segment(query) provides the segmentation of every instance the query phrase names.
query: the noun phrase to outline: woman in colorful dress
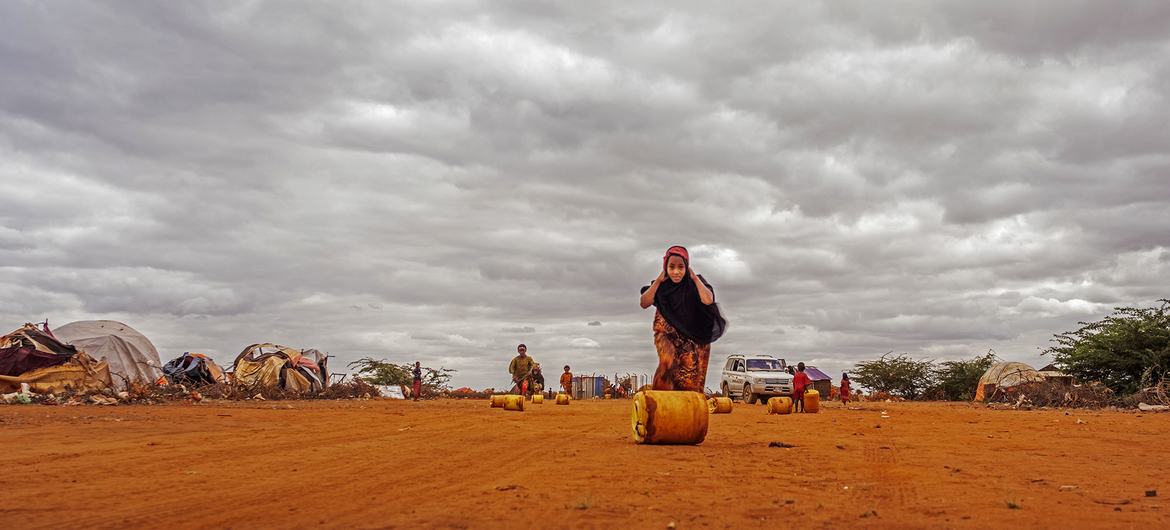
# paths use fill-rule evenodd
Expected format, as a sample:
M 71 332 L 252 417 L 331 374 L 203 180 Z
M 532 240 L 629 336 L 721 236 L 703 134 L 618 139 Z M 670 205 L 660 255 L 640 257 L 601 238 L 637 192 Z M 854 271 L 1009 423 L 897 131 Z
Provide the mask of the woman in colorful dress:
M 715 302 L 713 287 L 691 267 L 688 250 L 680 246 L 671 246 L 663 257 L 662 271 L 650 285 L 643 287 L 640 302 L 641 308 L 656 307 L 653 323 L 654 343 L 660 360 L 651 385 L 654 390 L 688 390 L 704 393 L 705 380 L 712 343 L 722 336 L 727 324 Z

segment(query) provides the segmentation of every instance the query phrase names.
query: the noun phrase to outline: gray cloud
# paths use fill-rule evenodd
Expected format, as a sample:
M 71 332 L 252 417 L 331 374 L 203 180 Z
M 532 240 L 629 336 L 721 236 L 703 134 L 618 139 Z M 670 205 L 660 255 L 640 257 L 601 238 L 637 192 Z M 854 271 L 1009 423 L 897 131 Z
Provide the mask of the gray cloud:
M 458 384 L 499 385 L 518 341 L 543 362 L 569 362 L 577 372 L 650 372 L 655 364 L 647 311 L 635 309 L 636 290 L 654 277 L 664 247 L 686 243 L 733 325 L 714 353 L 769 351 L 837 370 L 890 349 L 946 359 L 996 349 L 1002 356 L 1035 362 L 1048 337 L 1120 305 L 1153 303 L 1170 275 L 1170 151 L 1170 9 L 1159 2 L 978 3 L 953 1 L 886 6 L 811 2 L 632 6 L 625 3 L 356 3 L 341 11 L 315 2 L 224 4 L 6 2 L 0 10 L 0 317 L 10 328 L 32 319 L 122 318 L 153 338 L 165 356 L 204 350 L 226 362 L 251 342 L 271 341 L 332 351 L 341 364 L 369 354 L 459 368 Z

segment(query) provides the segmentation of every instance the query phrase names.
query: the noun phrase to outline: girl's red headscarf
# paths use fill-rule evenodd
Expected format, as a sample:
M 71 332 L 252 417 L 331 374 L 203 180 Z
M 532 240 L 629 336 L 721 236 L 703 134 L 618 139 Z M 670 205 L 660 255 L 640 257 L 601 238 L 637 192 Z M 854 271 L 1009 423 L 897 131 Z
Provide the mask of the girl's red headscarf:
M 665 268 L 670 256 L 675 255 L 680 256 L 684 261 L 689 268 L 689 253 L 685 247 L 675 245 L 668 248 L 663 258 L 663 267 Z

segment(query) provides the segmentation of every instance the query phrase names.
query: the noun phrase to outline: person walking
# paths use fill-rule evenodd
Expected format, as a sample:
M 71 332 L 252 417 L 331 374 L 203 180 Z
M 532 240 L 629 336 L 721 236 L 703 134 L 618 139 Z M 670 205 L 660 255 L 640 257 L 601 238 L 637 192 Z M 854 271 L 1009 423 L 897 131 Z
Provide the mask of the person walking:
M 843 404 L 847 404 L 850 398 L 851 388 L 851 382 L 847 373 L 843 373 L 839 389 L 840 397 Z
M 641 288 L 640 306 L 645 309 L 652 305 L 656 308 L 653 323 L 654 342 L 659 359 L 652 383 L 653 390 L 688 390 L 704 393 L 705 380 L 712 343 L 719 339 L 726 330 L 727 323 L 715 302 L 713 287 L 692 268 L 688 250 L 681 246 L 671 246 L 664 255 L 660 275 L 649 285 Z
M 422 371 L 420 362 L 416 361 L 412 371 L 413 380 L 412 389 L 412 399 L 417 402 L 421 393 L 422 379 Z
M 570 366 L 566 364 L 563 368 L 564 370 L 560 377 L 560 384 L 562 388 L 564 394 L 571 396 L 572 392 L 571 393 L 572 382 L 573 376 L 570 370 Z
M 514 390 L 523 395 L 527 396 L 529 388 L 531 384 L 531 375 L 535 364 L 532 358 L 527 355 L 527 346 L 521 343 L 517 348 L 518 355 L 514 357 L 509 365 L 508 371 L 512 376 L 512 380 L 514 384 Z

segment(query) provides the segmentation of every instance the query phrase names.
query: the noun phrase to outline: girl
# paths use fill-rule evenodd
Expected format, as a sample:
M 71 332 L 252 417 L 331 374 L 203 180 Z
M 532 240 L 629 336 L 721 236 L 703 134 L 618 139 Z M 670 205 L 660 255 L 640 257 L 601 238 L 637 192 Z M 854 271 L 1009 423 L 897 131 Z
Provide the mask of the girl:
M 643 286 L 640 304 L 644 310 L 653 304 L 656 308 L 653 324 L 654 342 L 659 358 L 652 385 L 653 390 L 688 390 L 703 393 L 711 344 L 723 335 L 727 324 L 714 300 L 713 287 L 689 266 L 689 252 L 682 246 L 671 246 L 663 257 L 663 268 L 657 278 L 648 286 Z
M 842 379 L 840 385 L 840 396 L 843 404 L 847 404 L 849 400 L 850 396 L 851 387 L 851 382 L 847 373 L 842 373 Z

